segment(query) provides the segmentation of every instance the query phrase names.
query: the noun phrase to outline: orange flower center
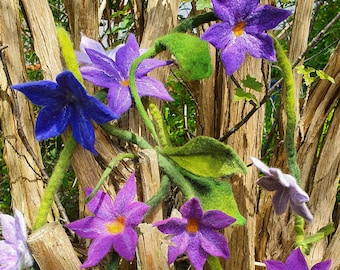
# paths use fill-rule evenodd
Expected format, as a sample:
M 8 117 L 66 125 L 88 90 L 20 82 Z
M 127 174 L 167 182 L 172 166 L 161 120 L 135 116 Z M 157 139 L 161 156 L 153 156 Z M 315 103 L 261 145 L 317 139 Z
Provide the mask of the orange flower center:
M 234 27 L 232 31 L 233 31 L 236 36 L 241 36 L 244 30 L 245 24 L 246 23 L 242 21 L 238 23 L 234 26 Z
M 193 218 L 190 218 L 188 221 L 187 225 L 186 226 L 186 231 L 189 233 L 195 233 L 197 232 L 199 228 L 199 224 L 197 220 Z
M 117 234 L 122 232 L 124 230 L 125 226 L 125 220 L 124 216 L 120 216 L 115 220 L 107 224 L 106 225 L 107 230 L 111 233 L 113 234 Z
M 126 80 L 122 81 L 119 83 L 123 86 L 129 86 L 129 80 L 128 79 Z

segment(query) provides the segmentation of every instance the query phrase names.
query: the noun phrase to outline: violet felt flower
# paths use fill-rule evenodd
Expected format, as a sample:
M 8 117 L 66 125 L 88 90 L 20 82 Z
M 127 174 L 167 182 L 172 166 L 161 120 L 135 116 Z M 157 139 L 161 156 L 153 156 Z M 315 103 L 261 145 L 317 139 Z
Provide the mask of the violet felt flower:
M 108 105 L 116 115 L 120 115 L 128 110 L 132 104 L 132 99 L 129 86 L 129 74 L 131 66 L 134 60 L 140 56 L 140 52 L 138 44 L 134 35 L 130 34 L 125 45 L 116 50 L 106 53 L 99 43 L 93 40 L 91 41 L 87 38 L 82 39 L 81 44 L 82 51 L 87 53 L 87 57 L 78 53 L 78 59 L 83 66 L 79 67 L 84 79 L 91 82 L 95 85 L 108 88 Z M 136 71 L 136 85 L 139 96 L 149 96 L 168 101 L 173 100 L 162 83 L 155 79 L 147 76 L 147 73 L 159 67 L 165 66 L 171 63 L 170 61 L 164 61 L 153 59 L 146 59 L 141 62 Z
M 289 17 L 290 13 L 289 11 L 281 9 L 268 5 L 259 5 L 259 0 L 235 0 L 231 1 L 223 0 L 212 0 L 214 11 L 217 16 L 223 22 L 212 25 L 203 35 L 202 39 L 206 40 L 221 51 L 221 58 L 227 74 L 229 77 L 240 67 L 244 60 L 247 51 L 251 56 L 258 58 L 263 58 L 272 61 L 276 61 L 275 51 L 271 37 L 263 31 L 275 28 L 279 23 Z
M 9 215 L 3 214 L 0 213 L 0 220 L 2 227 L 2 235 L 4 240 L 0 241 L 0 270 L 16 270 L 25 269 L 32 266 L 34 262 L 27 245 L 27 233 L 25 221 L 23 216 L 21 212 L 14 208 L 14 217 Z
M 279 262 L 281 261 L 271 260 L 265 260 L 264 262 L 266 266 L 267 270 L 307 270 L 309 269 L 306 261 L 300 249 L 299 248 L 294 250 L 293 250 L 287 259 L 285 263 Z M 327 260 L 316 264 L 310 269 L 313 270 L 327 270 L 330 268 L 331 264 L 331 260 Z
M 56 82 L 42 80 L 44 81 L 30 82 L 21 84 L 13 85 L 12 88 L 21 92 L 35 104 L 43 107 L 40 111 L 36 123 L 35 132 L 37 140 L 41 140 L 56 136 L 64 132 L 68 125 L 71 124 L 74 138 L 78 143 L 86 149 L 96 154 L 94 147 L 95 137 L 94 130 L 91 121 L 91 119 L 100 124 L 102 124 L 117 118 L 117 116 L 106 106 L 94 97 L 87 95 L 86 91 L 84 88 L 71 72 L 65 71 L 56 76 Z
M 134 230 L 137 225 L 142 222 L 143 217 L 150 207 L 142 202 L 133 201 L 136 195 L 136 184 L 134 178 L 133 172 L 122 189 L 118 193 L 113 203 L 109 195 L 99 190 L 92 200 L 88 204 L 88 208 L 95 215 L 86 217 L 83 219 L 75 221 L 66 226 L 73 230 L 81 237 L 86 238 L 93 239 L 88 251 L 88 257 L 82 266 L 83 268 L 95 266 L 102 260 L 112 247 L 120 256 L 129 261 L 133 260 L 138 239 L 137 232 Z M 92 191 L 92 189 L 86 189 L 87 197 Z
M 291 175 L 282 173 L 281 169 L 274 168 L 270 168 L 258 159 L 251 157 L 252 162 L 259 170 L 265 174 L 265 176 L 261 177 L 257 182 L 258 185 L 267 190 L 272 191 L 276 191 L 273 197 L 273 204 L 275 212 L 279 215 L 284 213 L 286 209 L 289 201 L 293 211 L 297 214 L 301 216 L 308 221 L 312 223 L 313 217 L 306 205 L 306 202 L 309 201 L 309 197 L 307 193 L 302 190 L 297 183 L 295 178 Z
M 195 196 L 182 206 L 180 210 L 183 218 L 169 218 L 165 220 L 154 223 L 153 225 L 158 227 L 161 232 L 172 235 L 171 242 L 174 244 L 168 247 L 168 263 L 170 264 L 175 261 L 176 257 L 186 252 L 191 263 L 196 270 L 203 269 L 204 264 L 206 261 L 209 254 L 213 256 L 221 257 L 225 259 L 229 259 L 229 251 L 227 242 L 224 236 L 216 231 L 226 227 L 235 222 L 235 219 L 218 210 L 203 211 L 199 201 Z

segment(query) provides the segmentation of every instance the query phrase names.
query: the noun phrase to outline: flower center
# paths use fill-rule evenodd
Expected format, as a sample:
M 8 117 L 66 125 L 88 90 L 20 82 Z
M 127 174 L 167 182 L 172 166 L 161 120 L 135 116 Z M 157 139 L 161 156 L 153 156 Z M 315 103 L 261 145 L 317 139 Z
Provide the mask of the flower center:
M 233 31 L 236 36 L 241 36 L 244 30 L 245 24 L 245 22 L 241 21 L 235 25 L 232 31 Z
M 125 87 L 129 86 L 129 80 L 127 79 L 125 80 L 120 82 L 120 84 L 123 86 L 127 86 Z
M 188 221 L 187 225 L 186 226 L 186 231 L 189 233 L 195 233 L 197 232 L 199 228 L 199 224 L 197 220 L 193 218 L 190 218 Z
M 124 230 L 125 226 L 125 220 L 124 216 L 120 216 L 115 220 L 107 224 L 106 225 L 107 230 L 111 233 L 113 234 L 117 234 L 122 232 Z

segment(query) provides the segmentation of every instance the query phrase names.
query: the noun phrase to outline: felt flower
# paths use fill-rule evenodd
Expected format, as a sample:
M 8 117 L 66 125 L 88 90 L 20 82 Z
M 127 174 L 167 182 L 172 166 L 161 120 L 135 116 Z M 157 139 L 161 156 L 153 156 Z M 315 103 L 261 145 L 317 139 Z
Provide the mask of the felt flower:
M 86 149 L 96 154 L 96 150 L 94 148 L 95 136 L 93 127 L 91 123 L 91 119 L 100 124 L 102 124 L 117 118 L 117 117 L 110 109 L 95 98 L 87 94 L 84 88 L 71 72 L 65 71 L 56 76 L 56 82 L 48 81 L 44 81 L 30 82 L 21 84 L 13 85 L 12 88 L 21 92 L 35 104 L 43 107 L 39 112 L 36 123 L 35 132 L 37 140 L 41 140 L 56 136 L 64 132 L 67 127 L 71 124 L 74 138 L 78 143 Z
M 282 173 L 281 169 L 274 168 L 270 168 L 258 159 L 251 157 L 252 162 L 259 170 L 265 174 L 265 176 L 261 177 L 256 183 L 263 188 L 270 191 L 276 191 L 273 197 L 273 201 L 274 211 L 279 215 L 284 213 L 286 209 L 289 201 L 293 211 L 297 214 L 301 216 L 308 221 L 312 223 L 313 217 L 306 205 L 306 202 L 309 201 L 309 197 L 307 193 L 303 191 L 297 183 L 295 178 L 291 175 Z
M 87 38 L 83 38 L 81 42 L 82 53 L 86 52 L 87 57 L 82 54 L 77 53 L 81 65 L 80 69 L 83 78 L 98 86 L 108 88 L 108 104 L 111 109 L 116 115 L 120 115 L 128 110 L 132 105 L 132 99 L 129 86 L 129 74 L 131 66 L 134 60 L 140 56 L 140 52 L 138 44 L 134 35 L 130 34 L 125 45 L 114 51 L 105 52 L 99 43 L 93 40 L 91 41 Z M 165 66 L 171 63 L 170 61 L 164 61 L 153 59 L 146 59 L 141 62 L 136 71 L 136 85 L 139 96 L 149 96 L 168 101 L 173 100 L 162 83 L 155 79 L 147 76 L 147 73 L 159 67 Z
M 259 0 L 235 0 L 231 1 L 223 0 L 212 0 L 214 11 L 217 16 L 223 22 L 212 25 L 203 35 L 202 39 L 206 40 L 221 51 L 221 59 L 226 70 L 226 74 L 230 76 L 240 67 L 244 60 L 246 52 L 256 58 L 263 58 L 272 61 L 276 61 L 276 55 L 271 37 L 263 31 L 275 28 L 279 23 L 289 17 L 290 13 L 289 11 L 281 9 L 268 5 L 259 5 Z
M 23 216 L 21 212 L 14 208 L 14 217 L 6 214 L 0 214 L 0 220 L 2 227 L 2 235 L 4 240 L 0 241 L 0 270 L 16 270 L 25 269 L 32 266 L 34 262 L 27 245 L 27 233 L 25 221 Z
M 264 262 L 266 266 L 267 270 L 307 270 L 309 269 L 306 261 L 300 249 L 299 248 L 294 250 L 293 250 L 287 259 L 285 263 L 279 262 L 281 261 L 271 260 L 265 260 Z M 314 265 L 311 269 L 312 270 L 327 270 L 330 268 L 331 264 L 331 260 L 326 260 L 328 261 L 321 262 Z
M 165 220 L 154 223 L 153 225 L 158 227 L 161 232 L 172 235 L 170 242 L 174 243 L 168 247 L 168 263 L 170 264 L 175 261 L 176 257 L 186 252 L 191 263 L 196 270 L 202 269 L 209 255 L 221 257 L 225 259 L 229 259 L 229 251 L 227 242 L 224 236 L 217 231 L 226 227 L 235 222 L 235 219 L 218 210 L 214 210 L 203 212 L 202 208 L 199 201 L 195 196 L 182 206 L 180 210 L 183 218 L 169 218 Z
M 71 229 L 81 237 L 86 238 L 93 239 L 88 251 L 88 257 L 82 266 L 83 268 L 95 266 L 102 260 L 112 247 L 120 256 L 129 261 L 133 260 L 137 244 L 138 238 L 135 228 L 138 224 L 142 222 L 143 217 L 150 207 L 142 202 L 133 201 L 136 195 L 136 185 L 133 172 L 123 187 L 117 194 L 113 203 L 109 195 L 99 190 L 92 200 L 88 204 L 88 208 L 94 215 L 70 223 L 66 226 Z M 92 191 L 92 189 L 86 189 L 87 197 Z

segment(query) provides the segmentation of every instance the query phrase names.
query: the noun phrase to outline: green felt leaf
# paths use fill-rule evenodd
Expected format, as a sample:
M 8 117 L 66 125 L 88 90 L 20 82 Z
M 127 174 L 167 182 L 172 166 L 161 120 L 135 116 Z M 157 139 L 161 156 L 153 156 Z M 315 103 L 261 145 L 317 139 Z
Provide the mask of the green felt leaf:
M 235 173 L 247 173 L 247 169 L 245 165 L 231 147 L 210 137 L 201 136 L 193 139 L 181 147 L 167 147 L 163 149 L 163 153 L 166 155 L 181 167 L 194 174 L 200 176 L 218 178 L 228 176 Z
M 325 79 L 330 81 L 330 82 L 334 84 L 335 82 L 334 78 L 325 73 L 324 71 L 320 70 L 316 70 L 316 72 L 317 76 L 321 79 Z
M 196 6 L 197 10 L 202 10 L 206 8 L 212 8 L 212 5 L 211 0 L 198 0 Z
M 249 74 L 248 76 L 247 74 L 246 79 L 241 80 L 242 83 L 244 87 L 252 89 L 261 93 L 263 84 L 262 83 L 257 81 L 256 78 L 252 77 Z
M 165 47 L 167 49 L 174 55 L 176 59 L 180 69 L 180 73 L 183 79 L 187 81 L 193 80 L 197 80 L 210 77 L 212 73 L 212 67 L 208 47 L 208 43 L 202 40 L 196 36 L 183 33 L 171 33 L 156 40 L 155 44 L 157 48 Z
M 248 101 L 252 100 L 253 101 L 258 105 L 259 105 L 259 103 L 256 97 L 252 94 L 243 90 L 242 88 L 237 88 L 235 89 L 234 100 L 237 101 L 244 100 Z
M 213 210 L 219 210 L 225 213 L 230 216 L 234 217 L 237 220 L 232 224 L 243 225 L 247 222 L 245 219 L 240 213 L 232 191 L 232 188 L 228 182 L 224 180 L 218 180 L 211 178 L 203 177 L 199 177 L 188 172 L 182 171 L 182 172 L 191 184 L 195 196 L 199 198 L 201 204 L 204 211 Z

